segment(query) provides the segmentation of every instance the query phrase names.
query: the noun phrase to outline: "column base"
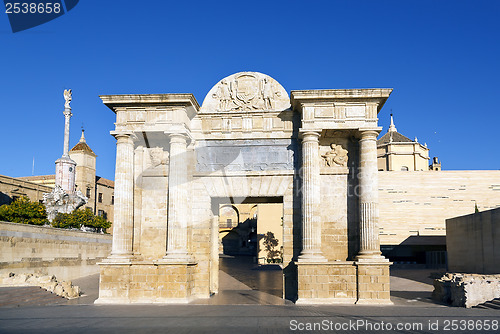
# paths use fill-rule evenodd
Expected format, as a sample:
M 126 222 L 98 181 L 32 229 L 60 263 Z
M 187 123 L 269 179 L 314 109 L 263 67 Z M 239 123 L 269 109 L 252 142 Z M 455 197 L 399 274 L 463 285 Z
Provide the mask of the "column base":
M 132 262 L 133 258 L 133 256 L 131 255 L 111 255 L 109 256 L 101 261 L 102 262 L 97 264 L 129 264 Z
M 385 258 L 385 257 L 379 254 L 377 255 L 358 255 L 356 258 L 356 262 L 363 263 L 389 263 L 389 259 Z
M 183 304 L 188 303 L 193 299 L 192 292 L 194 285 L 194 274 L 197 263 L 164 263 L 160 261 L 155 262 L 151 261 L 137 262 L 131 262 L 127 264 L 122 264 L 105 262 L 99 263 L 100 269 L 99 297 L 94 304 L 125 304 L 140 303 Z
M 324 257 L 321 252 L 302 252 L 297 259 L 299 263 L 305 263 L 303 262 L 310 263 L 324 263 L 328 262 L 327 258 Z
M 168 253 L 161 259 L 154 262 L 161 264 L 178 263 L 186 263 L 184 264 L 192 263 L 194 262 L 193 258 L 187 253 Z

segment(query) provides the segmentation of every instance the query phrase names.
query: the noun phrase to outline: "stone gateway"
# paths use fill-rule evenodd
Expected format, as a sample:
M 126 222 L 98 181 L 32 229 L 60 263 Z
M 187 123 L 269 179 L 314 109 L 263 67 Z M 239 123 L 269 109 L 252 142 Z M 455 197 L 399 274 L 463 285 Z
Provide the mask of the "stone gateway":
M 381 255 L 378 234 L 377 136 L 381 129 L 377 123 L 377 115 L 393 89 L 308 90 L 292 91 L 289 97 L 284 88 L 273 78 L 257 72 L 241 72 L 222 79 L 208 93 L 201 107 L 192 94 L 109 95 L 100 97 L 106 105 L 116 113 L 116 128 L 110 133 L 117 139 L 113 241 L 111 255 L 100 263 L 100 286 L 98 303 L 176 303 L 209 297 L 218 291 L 219 257 L 219 207 L 224 204 L 249 203 L 257 199 L 282 204 L 282 245 L 284 285 L 283 297 L 304 304 L 331 303 L 390 303 L 389 262 Z

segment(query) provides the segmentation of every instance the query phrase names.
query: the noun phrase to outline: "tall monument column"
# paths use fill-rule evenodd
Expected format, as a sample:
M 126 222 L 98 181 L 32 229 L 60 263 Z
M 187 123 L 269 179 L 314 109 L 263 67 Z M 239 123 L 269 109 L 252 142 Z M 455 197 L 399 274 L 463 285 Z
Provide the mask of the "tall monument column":
M 360 231 L 360 250 L 357 256 L 357 261 L 368 259 L 384 259 L 381 255 L 380 249 L 378 225 L 379 214 L 378 207 L 378 180 L 377 157 L 377 140 L 378 132 L 371 130 L 361 132 L 360 147 L 360 171 L 358 176 L 359 182 Z
M 187 184 L 188 180 L 187 165 L 187 136 L 183 133 L 170 133 L 170 154 L 168 184 L 168 201 L 167 205 L 168 209 L 167 226 L 167 251 L 164 260 L 175 262 L 189 262 L 190 258 L 188 254 L 187 244 L 188 204 L 188 200 Z
M 134 170 L 133 166 L 134 154 L 134 145 L 131 133 L 124 133 L 118 132 L 113 134 L 117 141 L 114 199 L 114 213 L 112 250 L 110 258 L 128 258 L 132 257 L 133 228 L 133 205 L 134 183 Z
M 69 146 L 70 124 L 70 119 L 72 115 L 71 110 L 70 103 L 72 100 L 72 90 L 71 89 L 67 90 L 64 90 L 65 106 L 63 113 L 65 117 L 64 142 L 63 156 L 56 161 L 56 165 L 55 184 L 61 187 L 67 194 L 71 194 L 75 192 L 75 174 L 76 162 L 71 159 L 69 155 Z
M 65 103 L 65 108 L 63 112 L 65 119 L 64 140 L 63 156 L 69 156 L 69 145 L 70 123 L 70 119 L 72 116 L 71 110 L 70 103 L 72 99 L 72 90 L 66 90 L 64 91 Z
M 327 262 L 326 258 L 322 255 L 321 248 L 321 222 L 319 213 L 320 197 L 320 177 L 319 154 L 319 131 L 313 131 L 307 130 L 302 133 L 302 204 L 302 251 L 298 259 L 301 262 Z

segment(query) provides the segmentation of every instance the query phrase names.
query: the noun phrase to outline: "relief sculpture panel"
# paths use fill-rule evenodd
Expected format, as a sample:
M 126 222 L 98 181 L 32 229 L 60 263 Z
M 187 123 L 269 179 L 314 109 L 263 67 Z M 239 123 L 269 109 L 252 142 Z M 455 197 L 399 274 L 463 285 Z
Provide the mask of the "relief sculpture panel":
M 261 111 L 281 111 L 290 108 L 290 103 L 288 95 L 284 89 L 277 81 L 270 77 L 261 73 L 253 72 L 240 72 L 223 79 L 211 89 L 204 101 L 200 112 L 238 112 Z

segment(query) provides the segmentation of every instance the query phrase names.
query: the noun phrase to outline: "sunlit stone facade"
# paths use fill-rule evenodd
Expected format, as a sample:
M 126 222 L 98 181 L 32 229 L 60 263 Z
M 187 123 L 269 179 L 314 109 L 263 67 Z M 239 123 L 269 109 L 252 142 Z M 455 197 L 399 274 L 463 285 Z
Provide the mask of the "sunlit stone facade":
M 377 136 L 381 129 L 377 123 L 377 116 L 392 89 L 311 90 L 291 91 L 290 96 L 276 80 L 264 74 L 253 72 L 241 72 L 224 78 L 209 91 L 201 107 L 192 94 L 118 95 L 101 96 L 104 103 L 116 113 L 116 127 L 112 133 L 117 140 L 113 250 L 110 256 L 100 264 L 100 294 L 97 303 L 170 303 L 187 302 L 196 298 L 208 298 L 218 292 L 219 210 L 221 204 L 250 202 L 254 199 L 272 199 L 273 203 L 282 203 L 284 297 L 299 303 L 389 303 L 389 262 L 380 255 L 378 235 Z

